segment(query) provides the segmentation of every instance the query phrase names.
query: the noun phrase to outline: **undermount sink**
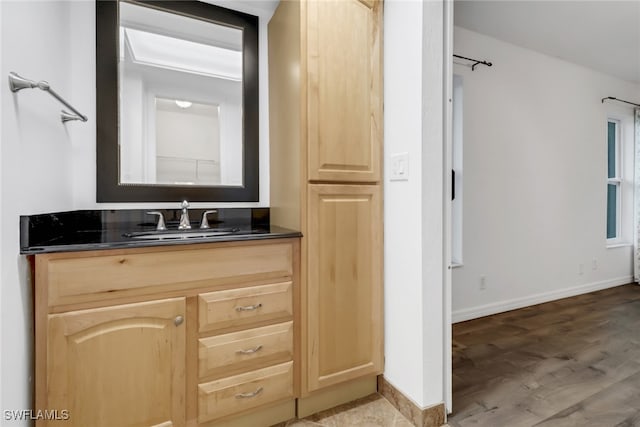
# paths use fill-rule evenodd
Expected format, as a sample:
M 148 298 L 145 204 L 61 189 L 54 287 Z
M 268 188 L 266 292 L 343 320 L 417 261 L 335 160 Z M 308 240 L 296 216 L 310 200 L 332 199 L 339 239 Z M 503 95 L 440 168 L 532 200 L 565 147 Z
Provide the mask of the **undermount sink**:
M 179 239 L 193 239 L 215 237 L 233 234 L 239 232 L 238 227 L 233 229 L 214 229 L 174 230 L 154 231 L 150 231 L 129 233 L 125 233 L 124 236 L 133 239 L 156 240 Z

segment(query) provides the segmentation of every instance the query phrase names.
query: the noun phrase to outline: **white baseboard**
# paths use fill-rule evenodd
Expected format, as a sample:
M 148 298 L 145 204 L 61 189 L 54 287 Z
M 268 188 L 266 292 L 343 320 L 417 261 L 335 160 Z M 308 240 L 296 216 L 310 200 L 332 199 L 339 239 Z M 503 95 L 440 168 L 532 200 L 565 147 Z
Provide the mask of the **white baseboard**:
M 538 304 L 564 298 L 632 283 L 634 280 L 633 276 L 626 276 L 613 279 L 557 290 L 509 300 L 497 302 L 485 305 L 459 310 L 452 312 L 452 322 L 456 323 L 512 310 Z

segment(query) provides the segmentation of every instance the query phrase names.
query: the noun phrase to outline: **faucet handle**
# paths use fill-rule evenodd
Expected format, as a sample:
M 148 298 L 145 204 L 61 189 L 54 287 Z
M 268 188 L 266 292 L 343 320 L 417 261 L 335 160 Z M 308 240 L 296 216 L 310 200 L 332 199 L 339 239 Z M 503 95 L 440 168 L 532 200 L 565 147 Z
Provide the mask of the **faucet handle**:
M 207 215 L 213 213 L 217 213 L 217 210 L 208 210 L 203 213 L 200 228 L 202 229 L 206 229 L 210 228 L 207 217 Z
M 167 230 L 165 223 L 164 218 L 162 213 L 158 211 L 148 211 L 150 212 L 146 212 L 146 214 L 151 215 L 157 215 L 158 217 L 158 222 L 156 228 L 156 230 L 162 231 Z
M 182 212 L 178 228 L 180 230 L 191 229 L 191 225 L 189 217 L 188 210 L 189 204 L 187 200 L 183 200 L 181 204 L 181 210 Z

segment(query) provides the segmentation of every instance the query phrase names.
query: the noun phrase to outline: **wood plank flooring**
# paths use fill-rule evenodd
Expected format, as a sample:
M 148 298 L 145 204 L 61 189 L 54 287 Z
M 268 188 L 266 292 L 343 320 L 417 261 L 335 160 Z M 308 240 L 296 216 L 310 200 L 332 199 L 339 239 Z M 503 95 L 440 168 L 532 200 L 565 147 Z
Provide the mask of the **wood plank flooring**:
M 512 311 L 453 325 L 453 414 L 449 416 L 448 423 L 453 427 L 479 426 L 496 427 L 526 427 L 533 426 L 556 427 L 615 427 L 640 426 L 640 285 L 626 285 L 618 287 Z

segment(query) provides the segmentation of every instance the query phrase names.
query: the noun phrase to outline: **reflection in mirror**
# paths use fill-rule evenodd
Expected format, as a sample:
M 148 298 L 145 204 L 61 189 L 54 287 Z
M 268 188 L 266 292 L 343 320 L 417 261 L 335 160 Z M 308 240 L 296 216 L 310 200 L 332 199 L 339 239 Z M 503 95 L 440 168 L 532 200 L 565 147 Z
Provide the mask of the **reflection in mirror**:
M 101 202 L 173 202 L 180 200 L 207 202 L 259 202 L 259 90 L 258 17 L 199 1 L 120 0 L 96 2 L 96 201 Z
M 148 169 L 157 171 L 155 176 L 147 177 L 146 182 L 165 184 L 202 185 L 220 185 L 221 181 L 220 166 L 220 141 L 219 118 L 219 105 L 210 105 L 183 100 L 175 100 L 156 97 L 155 102 L 156 130 L 156 145 L 155 166 Z M 175 141 L 186 140 L 184 145 L 175 144 Z
M 243 186 L 243 141 L 242 120 L 243 81 L 242 30 L 133 4 L 121 2 L 119 28 L 119 97 L 120 113 L 119 140 L 120 184 L 151 184 L 187 186 Z

